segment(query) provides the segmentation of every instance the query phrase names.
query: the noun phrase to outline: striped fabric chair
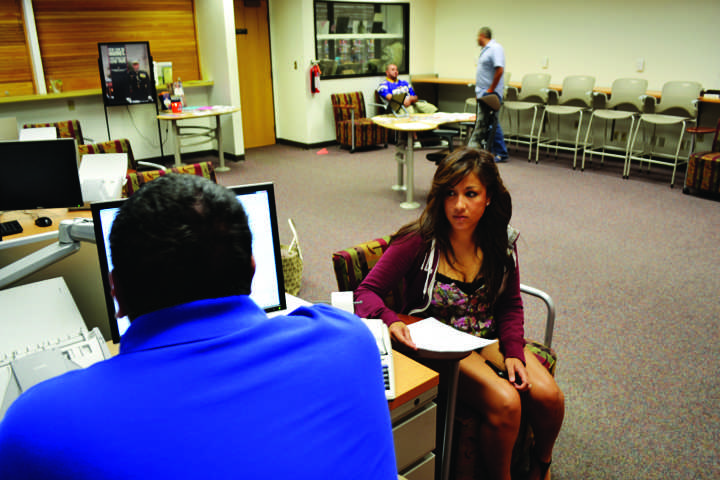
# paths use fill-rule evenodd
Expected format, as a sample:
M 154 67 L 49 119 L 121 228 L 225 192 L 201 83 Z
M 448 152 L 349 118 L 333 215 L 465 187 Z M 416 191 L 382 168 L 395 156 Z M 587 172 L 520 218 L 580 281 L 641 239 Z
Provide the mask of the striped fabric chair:
M 105 142 L 101 142 L 92 144 L 79 144 L 78 149 L 80 160 L 81 162 L 83 155 L 88 154 L 121 153 L 128 153 L 128 170 L 137 170 L 137 165 L 128 139 L 119 139 Z
M 165 170 L 154 170 L 134 172 L 128 173 L 126 177 L 126 183 L 123 189 L 123 197 L 129 197 L 138 190 L 145 184 L 161 176 L 171 173 L 190 174 L 205 177 L 217 183 L 214 167 L 211 161 L 198 163 L 185 165 L 179 167 L 175 167 Z
M 355 152 L 356 148 L 374 146 L 382 144 L 386 147 L 388 142 L 388 130 L 374 123 L 367 116 L 363 92 L 358 92 L 332 94 L 331 99 L 336 128 L 337 140 L 342 147 L 349 147 L 351 153 Z
M 57 127 L 59 138 L 75 138 L 78 145 L 84 144 L 84 140 L 82 134 L 80 124 L 78 120 L 68 120 L 66 121 L 61 121 L 49 123 L 24 124 L 22 128 L 25 128 Z
M 716 195 L 720 195 L 720 120 L 715 130 L 711 151 L 707 152 L 693 152 L 689 157 L 686 175 L 685 184 L 683 188 L 683 193 L 700 192 Z
M 385 236 L 331 254 L 339 291 L 354 291 L 383 254 L 388 248 L 390 237 Z M 455 416 L 455 437 L 452 469 L 456 480 L 460 480 L 482 478 L 482 466 L 478 461 L 479 455 L 475 439 L 478 423 L 475 412 L 468 407 L 458 403 Z M 526 339 L 528 347 L 545 367 L 554 375 L 557 359 L 556 353 L 550 348 L 554 324 L 555 308 L 552 299 L 543 291 L 521 284 L 521 292 L 541 299 L 547 307 L 544 344 Z M 528 468 L 532 443 L 532 432 L 527 423 L 523 422 L 519 436 L 513 452 L 513 478 L 517 475 L 521 477 Z M 388 307 L 394 308 L 401 303 L 403 285 L 398 285 L 384 300 Z

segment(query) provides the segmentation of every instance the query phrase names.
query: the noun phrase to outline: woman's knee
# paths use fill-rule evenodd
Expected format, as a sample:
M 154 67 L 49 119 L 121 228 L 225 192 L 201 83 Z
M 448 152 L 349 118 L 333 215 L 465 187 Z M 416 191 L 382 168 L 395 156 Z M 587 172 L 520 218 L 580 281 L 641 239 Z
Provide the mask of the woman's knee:
M 493 393 L 485 413 L 489 424 L 496 428 L 509 429 L 516 429 L 520 426 L 522 406 L 520 396 L 513 387 L 502 389 Z
M 551 381 L 552 382 L 545 382 L 532 386 L 532 398 L 534 403 L 546 411 L 564 411 L 565 399 L 564 394 L 555 382 Z

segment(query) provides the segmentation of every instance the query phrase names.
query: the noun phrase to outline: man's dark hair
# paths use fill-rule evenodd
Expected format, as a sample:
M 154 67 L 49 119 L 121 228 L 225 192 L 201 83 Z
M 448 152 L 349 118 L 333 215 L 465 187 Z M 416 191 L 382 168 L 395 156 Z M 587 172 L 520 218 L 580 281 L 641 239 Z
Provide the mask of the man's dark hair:
M 120 209 L 113 224 L 109 239 L 115 279 L 130 319 L 149 312 L 195 300 L 250 293 L 253 271 L 251 257 L 252 236 L 245 211 L 231 191 L 204 178 L 192 175 L 168 174 L 147 184 L 127 200 Z
M 480 28 L 480 33 L 488 39 L 492 39 L 492 31 L 489 27 L 485 26 L 484 26 Z

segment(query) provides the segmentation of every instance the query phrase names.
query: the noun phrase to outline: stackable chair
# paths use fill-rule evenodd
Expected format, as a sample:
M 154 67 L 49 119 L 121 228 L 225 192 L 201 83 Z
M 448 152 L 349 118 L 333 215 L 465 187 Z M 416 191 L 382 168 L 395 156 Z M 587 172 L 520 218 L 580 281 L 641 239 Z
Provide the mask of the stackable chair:
M 506 140 L 513 141 L 516 145 L 521 144 L 528 145 L 529 149 L 528 156 L 528 160 L 531 161 L 532 149 L 532 145 L 537 142 L 535 135 L 535 127 L 539 111 L 547 103 L 550 78 L 550 74 L 538 73 L 540 74 L 526 74 L 522 80 L 520 90 L 516 92 L 517 100 L 504 101 L 503 106 L 508 115 L 508 123 L 509 129 L 506 130 Z M 529 132 L 522 132 L 520 123 L 521 113 L 527 113 L 532 111 L 532 121 L 530 127 Z M 513 129 L 512 115 L 513 111 L 516 115 L 516 124 Z M 510 86 L 507 96 L 510 97 L 512 89 Z
M 390 237 L 385 236 L 332 253 L 333 267 L 339 291 L 354 291 L 388 248 Z M 454 412 L 456 441 L 451 440 L 453 478 L 460 480 L 479 478 L 480 473 L 477 469 L 482 466 L 475 461 L 478 455 L 475 434 L 478 422 L 475 412 L 460 403 L 457 407 L 440 404 L 441 410 L 448 414 Z M 550 346 L 552 341 L 555 315 L 555 306 L 551 297 L 544 291 L 521 284 L 520 288 L 522 293 L 542 301 L 546 310 L 544 343 L 528 341 L 528 347 L 545 367 L 554 375 L 557 360 L 557 356 Z M 517 474 L 521 476 L 528 467 L 532 440 L 532 431 L 524 420 L 513 453 L 513 477 Z M 386 305 L 391 308 L 399 308 L 403 303 L 403 285 L 399 284 L 393 289 L 384 300 Z M 448 388 L 450 370 L 434 362 L 440 373 L 440 402 L 451 397 L 442 394 L 443 390 Z M 438 415 L 438 436 L 445 432 L 445 415 Z M 442 459 L 451 452 L 439 452 L 435 454 Z M 444 449 L 445 443 L 439 438 L 437 446 Z M 415 360 L 426 363 L 422 357 L 416 355 Z M 445 475 L 436 475 L 439 479 Z
M 593 98 L 593 90 L 595 83 L 595 77 L 578 75 L 566 77 L 563 81 L 562 91 L 558 97 L 556 91 L 551 90 L 548 104 L 543 110 L 538 129 L 537 138 L 536 165 L 539 161 L 540 147 L 554 148 L 556 159 L 558 150 L 574 151 L 573 168 L 576 169 L 577 152 L 585 147 L 579 143 L 581 129 L 583 124 L 583 115 L 591 109 Z M 561 117 L 578 116 L 577 127 L 575 131 L 574 141 L 560 138 L 561 122 Z M 553 115 L 556 120 L 554 131 L 554 138 L 542 137 L 543 128 L 546 117 L 549 123 Z M 557 104 L 553 104 L 553 93 L 557 98 Z
M 351 153 L 355 152 L 357 148 L 373 146 L 383 144 L 386 148 L 388 141 L 388 130 L 376 124 L 367 116 L 364 95 L 360 90 L 355 92 L 332 94 L 331 99 L 336 128 L 337 139 L 341 146 L 349 148 Z
M 471 121 L 458 122 L 460 129 L 460 139 L 462 143 L 467 143 L 472 133 L 475 123 Z M 470 97 L 465 100 L 463 111 L 464 113 L 468 113 L 475 112 L 477 107 L 477 101 L 476 97 Z
M 622 159 L 626 165 L 630 150 L 636 122 L 643 109 L 643 104 L 647 89 L 648 82 L 644 79 L 632 78 L 621 78 L 614 81 L 611 88 L 610 100 L 605 93 L 595 93 L 602 99 L 602 106 L 593 110 L 586 131 L 581 168 L 584 172 L 586 155 L 590 154 L 590 162 L 593 154 L 601 154 L 601 163 L 604 163 L 605 156 Z M 594 120 L 603 120 L 603 134 L 597 140 L 592 128 Z M 618 142 L 612 143 L 615 137 L 620 137 L 623 133 L 627 136 L 624 148 Z M 627 124 L 627 128 L 621 128 Z
M 683 193 L 693 193 L 697 192 L 720 196 L 720 119 L 714 131 L 714 135 L 711 150 L 695 152 L 691 153 L 688 162 L 685 181 L 683 188 Z M 705 127 L 700 127 L 705 131 Z
M 663 85 L 660 101 L 655 103 L 655 113 L 645 113 L 641 114 L 631 143 L 630 152 L 625 164 L 624 178 L 629 178 L 632 160 L 640 161 L 641 169 L 643 163 L 647 163 L 649 169 L 651 164 L 658 164 L 672 167 L 670 186 L 674 186 L 675 177 L 678 165 L 687 162 L 686 157 L 680 157 L 683 137 L 688 124 L 694 123 L 697 116 L 697 104 L 702 88 L 701 83 L 688 81 L 670 81 Z M 656 148 L 660 136 L 656 134 L 659 126 L 669 134 L 672 127 L 679 128 L 676 147 L 674 153 L 658 152 Z M 635 145 L 641 129 L 643 138 L 641 151 L 635 152 Z M 651 135 L 646 131 L 650 128 L 652 131 Z

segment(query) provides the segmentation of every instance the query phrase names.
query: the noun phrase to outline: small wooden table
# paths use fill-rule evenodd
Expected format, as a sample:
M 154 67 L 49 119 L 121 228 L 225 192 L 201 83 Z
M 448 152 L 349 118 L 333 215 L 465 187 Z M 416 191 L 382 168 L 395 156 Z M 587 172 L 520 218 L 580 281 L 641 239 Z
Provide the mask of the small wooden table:
M 222 142 L 222 132 L 220 118 L 221 115 L 230 114 L 241 110 L 240 107 L 226 106 L 205 106 L 201 107 L 186 107 L 182 112 L 178 113 L 167 112 L 157 115 L 158 120 L 166 120 L 171 122 L 175 138 L 174 166 L 182 166 L 181 155 L 181 138 L 191 139 L 192 138 L 200 138 L 200 140 L 184 144 L 187 146 L 208 142 L 217 141 L 218 151 L 220 166 L 215 168 L 216 171 L 221 172 L 229 171 L 229 167 L 225 166 Z M 216 124 L 215 128 L 198 125 L 187 125 L 179 126 L 178 121 L 198 118 L 211 117 L 215 116 Z M 182 130 L 190 130 L 187 134 Z
M 416 209 L 421 205 L 414 200 L 414 182 L 413 133 L 420 131 L 427 131 L 436 129 L 440 124 L 468 121 L 475 121 L 475 113 L 449 113 L 438 112 L 431 114 L 415 114 L 402 117 L 391 114 L 379 115 L 371 118 L 373 122 L 385 128 L 402 132 L 406 135 L 406 147 L 398 143 L 395 157 L 398 164 L 397 182 L 391 189 L 398 191 L 406 191 L 406 200 L 399 205 L 404 209 Z M 405 167 L 407 171 L 407 178 L 405 178 L 404 171 Z

